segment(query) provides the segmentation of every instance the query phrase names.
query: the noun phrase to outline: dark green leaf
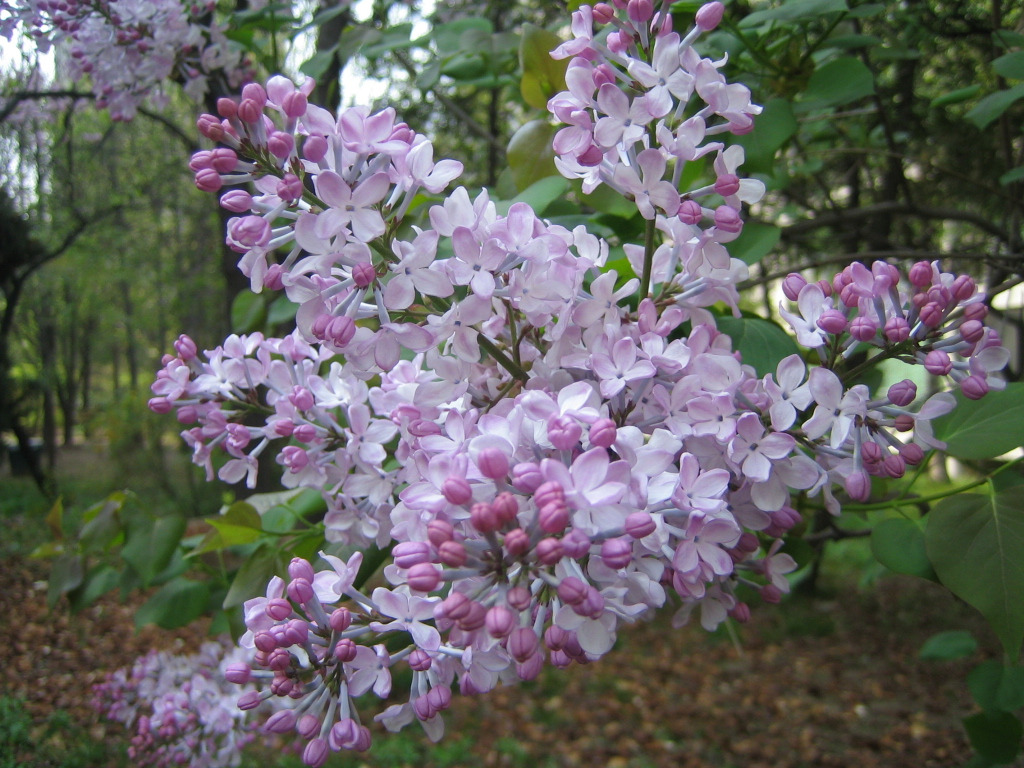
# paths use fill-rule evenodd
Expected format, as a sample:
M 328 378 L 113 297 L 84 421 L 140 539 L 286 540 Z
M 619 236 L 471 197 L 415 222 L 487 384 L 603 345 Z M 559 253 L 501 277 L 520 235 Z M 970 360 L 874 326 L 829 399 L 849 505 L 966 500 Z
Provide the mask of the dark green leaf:
M 988 660 L 975 667 L 968 675 L 967 683 L 972 695 L 980 707 L 987 711 L 1000 710 L 1012 712 L 1024 707 L 1024 666 L 1005 666 L 996 660 Z
M 120 519 L 118 514 L 125 498 L 123 493 L 117 493 L 112 495 L 105 500 L 91 507 L 84 513 L 83 518 L 87 521 L 83 526 L 79 535 L 79 540 L 85 552 L 101 552 L 114 543 L 123 532 Z
M 167 515 L 158 518 L 140 517 L 132 521 L 127 532 L 126 543 L 121 552 L 121 556 L 140 576 L 144 585 L 149 585 L 155 576 L 169 564 L 186 528 L 186 519 L 179 515 Z
M 1019 166 L 1006 172 L 999 177 L 999 181 L 1000 185 L 1005 186 L 1018 181 L 1024 180 L 1024 166 Z
M 1009 658 L 1015 659 L 1019 656 L 1024 629 L 1024 496 L 1012 489 L 1008 492 L 992 495 L 962 494 L 944 499 L 931 511 L 926 532 L 927 554 L 940 581 L 956 595 L 980 611 L 990 623 L 1003 645 Z
M 525 202 L 539 215 L 543 214 L 548 205 L 564 196 L 568 188 L 568 180 L 561 176 L 550 176 L 535 182 L 510 201 L 496 201 L 496 209 L 500 215 L 506 215 L 512 204 L 519 202 Z
M 997 74 L 1008 79 L 1024 79 L 1024 51 L 1015 51 L 1004 55 L 998 58 L 993 61 L 993 67 Z
M 736 142 L 745 148 L 745 162 L 743 167 L 747 173 L 771 173 L 777 151 L 796 133 L 798 127 L 790 102 L 782 99 L 771 99 L 765 104 L 762 113 L 754 119 L 754 131 L 738 138 Z
M 236 333 L 243 334 L 261 331 L 266 325 L 267 315 L 266 302 L 261 294 L 255 294 L 247 290 L 239 293 L 232 302 L 231 309 L 231 320 L 232 328 Z
M 554 153 L 551 145 L 556 129 L 546 120 L 533 120 L 520 127 L 510 140 L 507 151 L 507 159 L 516 188 L 520 193 L 534 183 L 557 173 L 554 164 Z
M 375 30 L 376 34 L 368 37 L 364 45 L 359 52 L 366 57 L 372 59 L 377 58 L 390 51 L 407 49 L 414 44 L 410 38 L 413 27 L 411 23 L 402 23 L 388 28 L 382 31 Z
M 842 13 L 848 10 L 845 0 L 790 0 L 777 7 L 759 11 L 749 14 L 741 20 L 740 27 L 749 27 L 771 22 L 787 23 L 800 20 L 811 19 L 833 13 Z
M 995 457 L 1019 447 L 1024 441 L 1024 382 L 1012 382 L 1000 391 L 992 391 L 979 400 L 971 400 L 956 392 L 957 406 L 952 412 L 934 421 L 933 428 L 935 436 L 947 443 L 946 452 L 958 458 L 974 460 Z
M 759 222 L 748 222 L 744 226 L 738 238 L 729 244 L 730 255 L 748 264 L 755 264 L 769 254 L 777 245 L 781 236 L 781 229 L 775 226 Z
M 49 576 L 47 598 L 48 605 L 52 608 L 63 594 L 75 589 L 81 585 L 84 575 L 84 564 L 82 556 L 77 554 L 66 554 L 57 558 L 54 562 Z
M 120 581 L 120 573 L 114 568 L 108 565 L 101 565 L 92 569 L 78 588 L 68 593 L 69 603 L 73 611 L 79 611 L 93 603 L 98 598 L 117 587 Z
M 541 27 L 526 23 L 523 27 L 519 50 L 520 63 L 522 72 L 521 93 L 527 104 L 538 109 L 545 109 L 549 99 L 565 89 L 565 74 L 568 64 L 568 59 L 556 60 L 551 57 L 550 52 L 561 44 L 561 39 L 553 33 Z
M 182 577 L 169 582 L 152 595 L 135 613 L 135 625 L 140 628 L 148 624 L 155 624 L 164 629 L 174 629 L 186 626 L 200 617 L 206 611 L 209 595 L 209 588 L 205 583 L 193 581 Z
M 318 52 L 299 67 L 299 71 L 304 74 L 315 79 L 321 79 L 329 68 L 337 52 L 337 46 L 332 47 Z M 236 328 L 238 324 L 234 322 L 234 317 L 232 317 L 232 323 Z
M 492 33 L 493 29 L 492 23 L 485 18 L 477 17 L 469 17 L 434 26 L 431 35 L 437 50 L 444 55 L 449 55 L 461 52 L 462 36 L 465 32 L 474 29 Z
M 269 580 L 285 567 L 284 554 L 269 546 L 261 546 L 251 553 L 239 569 L 224 600 L 223 608 L 228 609 L 241 605 L 247 600 L 265 594 Z
M 816 69 L 809 80 L 808 86 L 804 93 L 804 100 L 807 106 L 814 107 L 820 106 L 831 107 L 846 105 L 874 93 L 874 85 L 872 73 L 864 63 L 854 57 L 843 57 L 829 62 Z
M 735 318 L 730 316 L 717 318 L 716 322 L 720 330 L 730 336 L 733 341 L 733 348 L 741 353 L 742 362 L 753 366 L 759 376 L 775 372 L 780 361 L 786 357 L 799 351 L 793 339 L 778 325 L 770 321 L 754 317 L 745 317 Z
M 930 104 L 933 107 L 938 107 L 950 104 L 959 103 L 972 98 L 978 94 L 981 90 L 981 84 L 973 84 L 973 85 L 951 91 L 933 99 Z
M 1014 761 L 1020 751 L 1021 741 L 1024 730 L 1019 719 L 1013 714 L 1003 711 L 977 713 L 962 720 L 972 747 L 985 758 L 997 764 L 1005 764 Z
M 979 129 L 983 129 L 999 118 L 1009 107 L 1024 97 L 1024 82 L 1008 89 L 1002 90 L 985 97 L 973 108 L 967 113 L 966 118 L 976 125 Z
M 871 550 L 876 559 L 884 566 L 897 573 L 917 576 L 928 579 L 935 579 L 935 573 L 927 556 L 924 531 L 918 523 L 907 518 L 893 517 L 882 521 L 873 528 L 870 539 Z
M 929 638 L 919 651 L 919 658 L 927 660 L 949 661 L 969 657 L 977 651 L 977 643 L 971 633 L 963 630 L 953 630 L 936 634 Z

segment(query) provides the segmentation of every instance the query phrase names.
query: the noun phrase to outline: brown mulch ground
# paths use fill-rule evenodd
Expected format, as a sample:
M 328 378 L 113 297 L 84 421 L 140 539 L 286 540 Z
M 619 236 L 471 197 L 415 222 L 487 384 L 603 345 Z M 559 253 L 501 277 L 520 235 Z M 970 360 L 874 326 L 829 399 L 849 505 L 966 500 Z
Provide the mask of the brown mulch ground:
M 539 681 L 456 703 L 448 718 L 450 738 L 470 738 L 474 766 L 610 766 L 614 768 L 797 768 L 801 766 L 916 767 L 962 765 L 970 755 L 959 719 L 973 710 L 964 677 L 972 662 L 926 662 L 916 659 L 921 643 L 935 632 L 969 625 L 983 639 L 987 633 L 971 612 L 938 587 L 912 579 L 891 579 L 862 594 L 852 589 L 840 599 L 800 599 L 778 607 L 759 607 L 751 625 L 741 628 L 739 647 L 724 633 L 709 636 L 697 627 L 672 632 L 663 621 L 624 631 L 618 648 L 599 664 L 543 676 Z M 189 649 L 198 632 L 134 631 L 131 608 L 107 598 L 76 616 L 45 609 L 45 563 L 11 557 L 0 563 L 0 659 L 4 670 L 0 693 L 25 699 L 29 713 L 41 723 L 56 709 L 65 709 L 98 740 L 121 731 L 98 721 L 90 707 L 91 686 L 109 670 L 128 664 L 150 647 Z

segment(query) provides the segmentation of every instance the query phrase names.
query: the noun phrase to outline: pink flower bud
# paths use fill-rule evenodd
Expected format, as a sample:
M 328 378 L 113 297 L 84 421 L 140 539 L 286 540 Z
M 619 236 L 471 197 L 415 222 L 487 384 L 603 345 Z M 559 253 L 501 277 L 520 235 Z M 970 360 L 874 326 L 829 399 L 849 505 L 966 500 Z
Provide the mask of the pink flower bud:
M 868 317 L 862 315 L 853 318 L 849 326 L 849 331 L 851 336 L 858 341 L 864 342 L 871 341 L 877 335 L 878 325 L 874 320 Z
M 501 524 L 506 525 L 515 522 L 519 511 L 519 506 L 518 501 L 514 495 L 506 491 L 497 495 L 491 505 Z
M 977 289 L 975 281 L 969 275 L 959 275 L 954 281 L 951 287 L 951 291 L 955 299 L 959 302 L 965 301 L 973 297 Z
M 312 135 L 305 138 L 302 150 L 304 158 L 311 162 L 318 163 L 326 156 L 329 147 L 327 139 L 323 136 L 317 135 Z
M 340 638 L 335 645 L 334 654 L 337 659 L 344 663 L 350 662 L 356 658 L 358 647 L 356 643 L 350 638 Z
M 460 506 L 466 504 L 472 500 L 472 489 L 468 481 L 461 477 L 453 476 L 448 478 L 442 483 L 441 492 L 444 497 L 451 503 Z
M 714 187 L 715 192 L 724 197 L 734 195 L 740 190 L 740 180 L 735 174 L 727 173 L 720 176 L 716 179 Z
M 293 119 L 302 117 L 306 113 L 308 106 L 307 95 L 299 91 L 294 91 L 289 93 L 282 99 L 281 106 L 282 110 L 286 116 Z
M 329 341 L 338 347 L 344 347 L 351 341 L 355 334 L 356 330 L 355 322 L 349 316 L 343 315 L 341 316 L 333 317 L 328 323 L 325 330 L 325 340 Z
M 626 519 L 625 524 L 625 532 L 635 539 L 639 539 L 649 535 L 656 530 L 656 524 L 652 516 L 647 511 L 639 511 L 630 514 Z
M 200 191 L 207 192 L 215 192 L 222 188 L 223 184 L 220 174 L 215 170 L 211 168 L 199 170 L 195 175 L 195 185 Z
M 303 752 L 302 759 L 305 764 L 311 768 L 319 768 L 326 762 L 329 752 L 328 744 L 326 740 L 318 737 L 310 741 L 306 746 Z
M 907 414 L 901 414 L 893 419 L 895 429 L 899 431 L 904 432 L 911 431 L 914 427 L 914 421 L 913 417 Z
M 721 21 L 724 15 L 724 5 L 716 0 L 701 6 L 696 15 L 695 19 L 695 23 L 698 29 L 705 32 L 715 29 Z
M 696 201 L 690 200 L 685 200 L 680 205 L 676 216 L 685 224 L 694 226 L 700 223 L 704 215 L 702 207 Z
M 269 600 L 264 606 L 264 610 L 267 616 L 275 621 L 283 621 L 291 615 L 292 611 L 292 606 L 288 601 L 282 598 L 274 598 Z
M 373 284 L 376 279 L 376 272 L 373 266 L 370 262 L 358 262 L 352 269 L 352 278 L 357 287 L 362 288 L 366 288 Z
M 971 321 L 975 320 L 982 321 L 987 317 L 988 309 L 985 305 L 980 302 L 966 305 L 963 310 L 965 319 Z
M 253 640 L 255 647 L 265 653 L 269 653 L 278 647 L 278 643 L 277 639 L 271 631 L 262 631 L 255 634 Z
M 653 15 L 653 3 L 649 0 L 628 0 L 627 7 L 627 18 L 636 25 L 641 25 L 650 20 Z
M 407 583 L 412 590 L 422 592 L 430 592 L 435 590 L 441 582 L 441 576 L 436 566 L 430 563 L 420 563 L 411 567 L 408 572 Z
M 570 512 L 568 507 L 564 500 L 554 500 L 540 508 L 538 514 L 538 523 L 540 528 L 546 533 L 558 533 L 564 531 L 569 521 Z
M 197 128 L 202 135 L 213 141 L 218 141 L 222 139 L 225 134 L 225 130 L 219 119 L 213 116 L 204 114 L 197 119 Z
M 512 631 L 508 638 L 507 645 L 507 649 L 511 656 L 517 661 L 521 663 L 527 660 L 536 653 L 539 645 L 538 637 L 530 627 L 518 627 Z
M 520 586 L 510 588 L 506 594 L 506 600 L 509 606 L 516 610 L 525 610 L 532 604 L 532 596 L 530 592 L 527 588 Z
M 857 308 L 860 296 L 855 285 L 851 284 L 845 284 L 837 288 L 839 295 L 840 301 L 846 308 Z
M 544 660 L 542 654 L 536 654 L 527 659 L 526 661 L 516 664 L 516 673 L 519 678 L 524 681 L 536 680 L 543 668 Z
M 626 567 L 632 560 L 632 542 L 628 539 L 624 537 L 605 540 L 601 546 L 601 558 L 605 565 L 614 570 L 618 570 Z
M 220 197 L 220 205 L 227 210 L 236 213 L 244 213 L 251 210 L 252 202 L 252 196 L 244 190 L 235 189 L 227 192 Z
M 444 542 L 452 540 L 454 536 L 454 529 L 450 524 L 442 520 L 434 519 L 427 524 L 427 533 L 429 541 L 437 548 Z
M 483 449 L 477 458 L 477 465 L 480 470 L 481 474 L 490 479 L 498 479 L 507 476 L 510 466 L 509 460 L 505 453 L 497 448 L 489 447 Z
M 964 340 L 972 344 L 976 344 L 984 338 L 985 332 L 985 328 L 982 322 L 978 320 L 966 320 L 960 326 L 959 330 L 961 335 Z
M 301 198 L 304 191 L 304 187 L 302 181 L 294 174 L 289 172 L 277 183 L 276 193 L 284 200 L 290 202 L 296 202 Z
M 776 604 L 781 601 L 782 593 L 780 589 L 773 584 L 767 584 L 760 588 L 759 592 L 761 597 L 764 602 L 772 604 Z
M 287 709 L 280 710 L 271 715 L 263 726 L 263 730 L 268 733 L 281 734 L 285 734 L 291 732 L 295 727 L 297 721 L 297 717 L 294 710 Z
M 907 378 L 890 386 L 887 392 L 887 395 L 891 403 L 900 407 L 904 407 L 913 402 L 917 395 L 917 387 L 915 383 Z
M 586 597 L 582 604 L 573 607 L 574 612 L 582 616 L 596 619 L 603 613 L 605 606 L 605 599 L 597 589 L 590 587 Z
M 251 669 L 248 664 L 241 662 L 234 662 L 225 667 L 224 676 L 227 681 L 234 684 L 245 684 L 251 679 Z
M 348 629 L 352 622 L 352 618 L 350 610 L 343 606 L 333 610 L 329 617 L 329 623 L 333 631 L 338 632 L 343 632 Z
M 610 23 L 615 16 L 615 11 L 609 4 L 602 2 L 595 5 L 594 4 L 592 13 L 595 23 L 603 25 Z
M 506 550 L 512 557 L 521 557 L 529 551 L 530 545 L 529 535 L 522 528 L 516 528 L 505 534 L 503 543 Z
M 242 121 L 249 124 L 254 124 L 260 121 L 263 116 L 263 107 L 256 101 L 249 99 L 244 99 L 238 104 L 237 113 L 237 117 Z
M 933 375 L 940 376 L 948 375 L 951 371 L 953 367 L 952 361 L 947 353 L 941 350 L 931 350 L 925 357 L 924 366 L 927 371 Z
M 432 665 L 432 660 L 430 656 L 426 651 L 417 648 L 409 655 L 408 664 L 413 671 L 422 672 L 428 671 Z
M 589 433 L 589 439 L 591 444 L 598 447 L 609 448 L 613 445 L 617 436 L 617 427 L 613 420 L 605 418 L 601 418 L 596 421 L 590 426 Z
M 749 622 L 751 617 L 751 612 L 749 606 L 743 602 L 738 602 L 729 612 L 729 616 L 739 623 L 743 624 Z
M 738 211 L 728 205 L 724 205 L 718 207 L 715 211 L 714 218 L 714 222 L 717 229 L 732 234 L 738 233 L 742 230 L 743 224 L 742 220 Z
M 538 507 L 543 507 L 550 504 L 557 503 L 559 504 L 564 503 L 564 491 L 561 485 L 555 481 L 548 481 L 537 487 L 534 493 L 534 501 Z
M 485 534 L 497 531 L 500 527 L 500 521 L 497 515 L 489 504 L 483 503 L 476 503 L 472 505 L 470 513 L 470 521 L 474 528 Z
M 300 717 L 296 724 L 296 731 L 301 738 L 310 739 L 320 731 L 321 725 L 319 720 L 315 715 L 307 714 Z
M 835 309 L 827 309 L 822 312 L 817 321 L 817 326 L 822 330 L 832 335 L 838 335 L 844 332 L 847 328 L 847 319 L 843 313 Z
M 220 147 L 213 149 L 210 153 L 210 162 L 213 169 L 220 173 L 232 173 L 236 168 L 238 164 L 238 159 L 237 155 L 233 149 L 225 147 Z
M 942 321 L 944 315 L 943 306 L 933 301 L 930 301 L 920 308 L 920 320 L 926 326 L 932 328 L 937 327 Z
M 539 465 L 533 462 L 525 462 L 516 465 L 513 469 L 512 474 L 512 485 L 518 490 L 526 493 L 530 493 L 536 490 L 543 482 L 543 476 L 540 471 Z
M 911 284 L 920 289 L 928 287 L 932 281 L 933 273 L 931 265 L 925 261 L 921 261 L 914 264 L 910 269 L 908 274 L 908 278 Z
M 217 99 L 216 106 L 218 114 L 225 119 L 231 119 L 237 115 L 237 103 L 231 99 L 224 97 Z
M 408 569 L 417 564 L 430 562 L 431 556 L 431 548 L 429 544 L 425 542 L 400 542 L 393 547 L 392 554 L 394 562 L 399 568 Z
M 563 556 L 569 557 L 575 559 L 581 558 L 589 552 L 592 542 L 585 532 L 578 528 L 574 528 L 566 533 L 562 538 L 561 542 L 563 549 Z
M 900 446 L 899 450 L 901 455 L 907 464 L 914 465 L 920 464 L 924 457 L 924 450 L 918 445 L 913 443 L 909 443 Z
M 301 605 L 307 603 L 313 599 L 314 593 L 310 582 L 303 578 L 300 578 L 291 580 L 287 587 L 287 592 L 290 599 Z
M 282 672 L 290 667 L 291 661 L 291 657 L 289 653 L 282 648 L 276 648 L 268 654 L 266 666 L 270 669 L 276 672 Z
M 797 273 L 791 273 L 783 280 L 782 287 L 784 295 L 791 301 L 797 301 L 801 290 L 807 283 L 806 279 L 801 275 Z
M 505 606 L 497 605 L 490 608 L 486 613 L 485 624 L 488 633 L 493 637 L 497 639 L 501 639 L 506 637 L 515 629 L 517 622 L 517 618 L 515 614 Z
M 412 436 L 417 437 L 424 437 L 432 435 L 438 435 L 442 432 L 441 427 L 433 422 L 423 419 L 417 419 L 409 424 L 409 431 Z
M 910 326 L 906 319 L 902 317 L 891 317 L 886 322 L 884 328 L 884 333 L 887 340 L 891 343 L 900 343 L 907 340 L 910 335 Z
M 295 557 L 290 562 L 287 569 L 288 573 L 290 579 L 304 579 L 311 583 L 314 579 L 315 573 L 311 565 L 306 559 Z
M 562 579 L 557 589 L 559 599 L 566 604 L 574 606 L 582 604 L 588 595 L 590 587 L 577 577 L 569 576 Z
M 547 628 L 544 634 L 544 645 L 551 650 L 559 650 L 563 648 L 569 637 L 568 631 L 554 624 Z
M 167 398 L 161 397 L 155 397 L 148 400 L 147 407 L 154 413 L 161 415 L 165 415 L 173 409 L 173 405 Z
M 905 474 L 906 468 L 906 462 L 899 454 L 887 454 L 882 462 L 882 469 L 885 476 L 896 479 L 901 477 Z
M 267 104 L 267 94 L 263 86 L 257 83 L 249 83 L 243 87 L 241 95 L 243 100 L 246 99 L 251 100 L 258 104 L 261 109 Z
M 536 546 L 535 553 L 538 561 L 545 565 L 552 566 L 562 559 L 563 553 L 563 548 L 561 543 L 558 539 L 550 538 L 546 538 L 539 541 Z
M 261 694 L 257 691 L 249 691 L 244 694 L 238 699 L 237 704 L 238 708 L 244 711 L 248 711 L 254 709 L 259 706 L 262 701 Z
M 567 416 L 560 416 L 554 415 L 547 422 L 547 435 L 553 446 L 559 450 L 571 450 L 576 446 L 582 435 L 582 428 L 575 419 Z
M 854 471 L 846 479 L 844 484 L 847 493 L 852 500 L 860 502 L 866 501 L 870 495 L 871 485 L 870 479 L 866 473 L 862 471 Z
M 293 135 L 279 131 L 275 131 L 270 134 L 267 143 L 267 147 L 270 153 L 275 157 L 279 159 L 285 159 L 289 157 L 294 147 Z
M 484 626 L 486 617 L 486 608 L 480 603 L 476 601 L 470 601 L 468 610 L 465 616 L 457 620 L 457 626 L 462 630 L 468 632 L 474 632 Z
M 315 400 L 311 391 L 307 388 L 299 385 L 294 385 L 287 399 L 299 410 L 310 410 L 315 404 Z
M 466 617 L 470 611 L 471 605 L 470 599 L 464 594 L 460 592 L 453 592 L 435 607 L 435 617 L 440 618 L 446 618 L 457 621 Z M 441 616 L 436 616 L 440 609 Z
M 989 387 L 985 378 L 977 374 L 974 374 L 964 379 L 960 384 L 964 396 L 972 400 L 978 400 L 985 396 L 989 391 Z
M 229 225 L 229 233 L 232 239 L 244 248 L 262 247 L 269 243 L 272 235 L 269 223 L 260 216 L 251 215 L 233 219 Z
M 467 560 L 467 551 L 462 543 L 452 540 L 443 542 L 438 548 L 438 557 L 444 565 L 455 568 L 461 567 Z

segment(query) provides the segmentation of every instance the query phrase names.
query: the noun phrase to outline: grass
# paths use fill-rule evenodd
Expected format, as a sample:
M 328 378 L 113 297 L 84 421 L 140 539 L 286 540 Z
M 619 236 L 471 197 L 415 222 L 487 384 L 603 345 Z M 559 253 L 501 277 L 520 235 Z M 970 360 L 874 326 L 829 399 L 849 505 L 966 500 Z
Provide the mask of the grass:
M 114 768 L 128 765 L 123 745 L 94 740 L 64 712 L 58 710 L 41 726 L 33 723 L 22 702 L 10 697 L 0 697 L 0 768 L 94 768 L 99 765 Z

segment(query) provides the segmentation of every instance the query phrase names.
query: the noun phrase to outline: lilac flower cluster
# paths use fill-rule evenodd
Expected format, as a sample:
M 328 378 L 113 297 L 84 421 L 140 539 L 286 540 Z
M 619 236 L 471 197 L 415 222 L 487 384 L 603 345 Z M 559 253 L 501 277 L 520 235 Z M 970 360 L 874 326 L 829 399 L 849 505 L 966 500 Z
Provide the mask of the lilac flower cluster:
M 375 718 L 390 730 L 417 721 L 436 739 L 454 688 L 469 695 L 553 667 L 596 661 L 610 650 L 621 627 L 673 602 L 680 625 L 699 607 L 703 627 L 750 616 L 743 593 L 777 603 L 796 565 L 779 539 L 800 520 L 791 493 L 821 494 L 832 511 L 844 497 L 865 498 L 869 473 L 896 476 L 936 444 L 928 422 L 951 405 L 947 394 L 916 405 L 913 384 L 901 382 L 880 399 L 840 378 L 838 365 L 852 346 L 837 328 L 828 342 L 816 322 L 833 310 L 823 287 L 788 284 L 802 311 L 795 330 L 823 355 L 812 370 L 795 354 L 762 378 L 740 360 L 707 307 L 735 303 L 744 268 L 724 247 L 741 230 L 740 205 L 760 199 L 762 184 L 736 176 L 743 150 L 704 140 L 709 135 L 746 132 L 758 111 L 745 87 L 724 82 L 718 63 L 699 57 L 691 44 L 722 17 L 719 2 L 704 5 L 687 35 L 675 34 L 667 8 L 632 0 L 581 8 L 573 17 L 574 38 L 555 53 L 571 57 L 566 92 L 551 99 L 551 110 L 568 125 L 555 139 L 560 169 L 589 188 L 604 182 L 631 199 L 649 224 L 645 244 L 625 247 L 636 276 L 621 276 L 607 266 L 608 245 L 581 226 L 570 230 L 543 220 L 522 202 L 501 213 L 486 193 L 443 192 L 462 170 L 454 160 L 434 161 L 432 144 L 386 110 L 348 109 L 336 117 L 307 101 L 313 87 L 275 76 L 199 119 L 200 132 L 223 146 L 192 156 L 196 186 L 222 192 L 221 205 L 233 213 L 227 236 L 254 291 L 281 291 L 298 306 L 295 331 L 283 339 L 236 335 L 202 354 L 190 337 L 180 336 L 153 386 L 152 410 L 176 413 L 196 461 L 214 476 L 214 450 L 228 454 L 216 473 L 223 481 L 255 484 L 261 455 L 272 450 L 287 488 L 318 488 L 327 503 L 324 538 L 355 553 L 346 560 L 321 552 L 325 568 L 297 558 L 262 596 L 246 603 L 244 644 L 254 657 L 229 669 L 229 680 L 262 683 L 238 702 L 246 710 L 272 698 L 294 702 L 265 723 L 269 732 L 299 736 L 308 765 L 321 765 L 331 750 L 366 749 L 372 739 L 358 697 L 394 700 L 393 671 L 411 669 L 411 688 Z M 937 351 L 965 353 L 969 336 L 985 378 L 998 367 L 995 336 L 974 328 L 979 300 L 960 278 L 912 273 L 917 292 L 903 301 L 891 269 L 854 266 L 837 283 L 842 315 L 861 341 L 885 347 L 890 317 L 900 316 L 907 326 L 900 350 L 914 363 Z M 355 585 L 363 547 L 390 549 L 384 583 L 367 595 Z M 713 155 L 714 183 L 683 194 L 677 191 L 684 163 Z
M 124 725 L 133 733 L 128 754 L 134 765 L 161 768 L 186 764 L 198 768 L 217 768 L 240 764 L 240 749 L 255 738 L 252 728 L 245 725 L 245 716 L 236 706 L 237 688 L 227 682 L 226 676 L 236 665 L 252 658 L 252 653 L 224 642 L 205 642 L 196 654 L 184 655 L 153 651 L 137 660 L 133 666 L 110 673 L 105 682 L 95 686 L 94 706 L 105 716 Z
M 66 45 L 71 77 L 76 81 L 88 76 L 99 107 L 107 109 L 115 120 L 131 120 L 143 101 L 164 99 L 163 84 L 170 80 L 181 81 L 189 97 L 200 102 L 208 89 L 208 78 L 215 74 L 226 78 L 226 85 L 236 89 L 252 76 L 240 49 L 231 45 L 221 27 L 210 21 L 216 3 L 190 4 L 177 0 L 20 0 L 1 4 L 0 34 L 10 39 L 20 27 L 44 53 L 53 45 Z

